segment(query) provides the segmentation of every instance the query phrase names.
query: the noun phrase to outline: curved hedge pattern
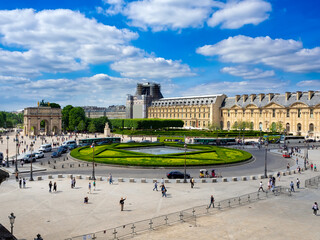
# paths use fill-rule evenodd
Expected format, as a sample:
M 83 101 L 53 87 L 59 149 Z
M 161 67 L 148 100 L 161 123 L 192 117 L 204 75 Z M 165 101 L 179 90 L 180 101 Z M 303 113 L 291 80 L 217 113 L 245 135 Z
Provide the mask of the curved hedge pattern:
M 188 145 L 187 148 L 192 149 L 196 149 L 197 151 L 182 153 L 155 155 L 130 151 L 129 148 L 160 146 L 166 146 L 183 148 L 183 144 L 167 143 L 152 143 L 148 144 L 136 143 L 128 144 L 115 144 L 99 146 L 95 146 L 94 157 L 95 162 L 108 164 L 138 166 L 162 167 L 167 166 L 184 166 L 185 156 L 186 158 L 186 162 L 188 166 L 193 166 L 216 165 L 233 163 L 245 161 L 253 156 L 249 153 L 241 150 L 205 145 Z M 92 157 L 93 151 L 91 147 L 82 147 L 72 150 L 71 156 L 78 159 L 86 161 L 92 161 L 93 155 Z

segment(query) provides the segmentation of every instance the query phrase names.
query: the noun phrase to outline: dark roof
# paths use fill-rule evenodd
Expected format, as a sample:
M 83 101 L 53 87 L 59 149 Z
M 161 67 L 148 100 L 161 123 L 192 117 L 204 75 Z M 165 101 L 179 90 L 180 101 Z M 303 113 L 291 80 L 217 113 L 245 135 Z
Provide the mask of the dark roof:
M 12 235 L 1 223 L 0 225 L 0 240 L 17 240 L 17 238 Z
M 284 107 L 290 107 L 292 104 L 297 103 L 302 103 L 308 105 L 309 107 L 313 107 L 319 104 L 320 104 L 320 93 L 318 92 L 314 92 L 310 100 L 308 98 L 308 92 L 301 92 L 301 95 L 298 101 L 297 99 L 297 93 L 295 92 L 290 94 L 287 100 L 285 94 L 274 94 L 270 101 L 269 102 L 269 97 L 266 93 L 261 102 L 258 93 L 255 97 L 252 102 L 250 95 L 247 95 L 247 99 L 244 102 L 243 100 L 246 96 L 242 95 L 238 100 L 239 101 L 235 102 L 236 97 L 227 97 L 222 104 L 222 108 L 226 108 L 227 109 L 232 107 L 235 105 L 241 108 L 245 108 L 249 105 L 253 104 L 260 108 L 264 107 L 271 103 L 275 103 Z

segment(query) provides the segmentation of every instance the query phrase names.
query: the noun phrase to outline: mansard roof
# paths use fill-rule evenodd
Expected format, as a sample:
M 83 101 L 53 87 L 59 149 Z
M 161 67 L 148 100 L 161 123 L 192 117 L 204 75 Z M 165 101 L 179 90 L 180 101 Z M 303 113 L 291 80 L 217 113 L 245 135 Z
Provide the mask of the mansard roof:
M 221 107 L 224 109 L 229 109 L 235 106 L 239 106 L 241 108 L 245 108 L 248 106 L 253 104 L 259 108 L 263 108 L 272 103 L 285 107 L 289 107 L 296 103 L 301 103 L 305 104 L 310 107 L 313 107 L 320 104 L 320 91 L 316 91 L 311 93 L 307 92 L 296 92 L 285 94 L 271 94 L 271 98 L 270 102 L 268 94 L 263 94 L 263 97 L 260 102 L 260 95 L 257 93 L 252 102 L 251 95 L 246 95 L 231 97 L 227 97 L 223 102 Z M 309 99 L 309 94 L 311 94 L 311 99 Z M 300 95 L 299 99 L 297 99 L 297 95 Z M 286 95 L 289 97 L 286 99 Z M 238 99 L 236 102 L 236 97 Z

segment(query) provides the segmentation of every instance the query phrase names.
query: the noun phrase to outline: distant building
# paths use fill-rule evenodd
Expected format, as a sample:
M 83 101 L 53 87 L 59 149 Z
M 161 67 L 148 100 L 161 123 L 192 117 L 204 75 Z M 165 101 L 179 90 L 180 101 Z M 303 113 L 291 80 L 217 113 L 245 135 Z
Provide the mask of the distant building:
M 152 83 L 138 83 L 136 92 L 134 96 L 130 95 L 127 95 L 126 108 L 126 118 L 132 119 L 133 118 L 148 118 L 148 107 L 151 106 L 152 101 L 157 100 L 164 97 L 162 96 L 160 84 Z
M 107 108 L 105 107 L 90 106 L 86 106 L 82 107 L 84 109 L 86 117 L 91 118 L 107 117 L 110 119 L 121 119 L 126 118 L 126 107 L 123 105 L 112 105 Z

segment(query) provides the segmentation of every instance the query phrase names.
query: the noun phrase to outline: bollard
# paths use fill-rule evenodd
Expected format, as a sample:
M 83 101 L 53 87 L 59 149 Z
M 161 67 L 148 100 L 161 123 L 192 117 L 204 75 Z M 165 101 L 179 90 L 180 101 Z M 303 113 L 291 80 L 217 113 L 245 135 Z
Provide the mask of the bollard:
M 103 181 L 103 178 L 101 177 L 96 177 L 96 180 L 99 181 Z
M 217 181 L 217 179 L 216 178 L 212 178 L 212 183 L 216 183 Z
M 118 178 L 118 182 L 124 182 L 123 178 Z
M 48 179 L 53 179 L 52 175 L 48 175 Z
M 71 174 L 66 175 L 69 177 L 67 178 L 73 178 L 73 175 Z
M 289 171 L 292 173 L 290 174 L 295 174 L 297 172 L 294 170 Z
M 206 183 L 206 179 L 201 179 L 201 183 Z
M 265 178 L 264 175 L 259 175 L 259 179 L 264 179 Z
M 286 175 L 291 175 L 291 173 L 292 172 L 288 171 L 287 170 Z
M 180 179 L 176 179 L 176 183 L 180 183 Z
M 129 182 L 134 183 L 135 181 L 135 179 L 134 178 L 130 178 L 129 181 Z
M 236 177 L 232 177 L 232 181 L 238 181 L 238 178 Z
M 146 183 L 146 179 L 144 178 L 142 178 L 141 181 L 141 183 Z
M 256 180 L 257 179 L 256 176 L 250 176 L 251 181 L 252 180 Z
M 56 169 L 56 166 L 54 164 L 53 169 Z
M 228 182 L 228 179 L 226 178 L 222 178 L 222 182 Z
M 82 176 L 81 175 L 77 175 L 76 178 L 77 179 L 82 179 Z
M 165 179 L 165 183 L 169 183 L 171 182 L 167 179 Z
M 286 176 L 286 172 L 281 172 L 281 174 L 282 176 Z
M 64 168 L 64 164 L 63 163 L 61 167 Z
M 242 176 L 241 180 L 242 178 L 242 181 L 247 181 L 247 177 L 246 176 Z
M 38 176 L 37 179 L 38 180 L 42 180 L 42 176 Z
M 86 180 L 91 180 L 91 177 L 90 176 L 86 176 Z
M 58 178 L 63 178 L 63 175 L 62 174 L 58 174 Z

